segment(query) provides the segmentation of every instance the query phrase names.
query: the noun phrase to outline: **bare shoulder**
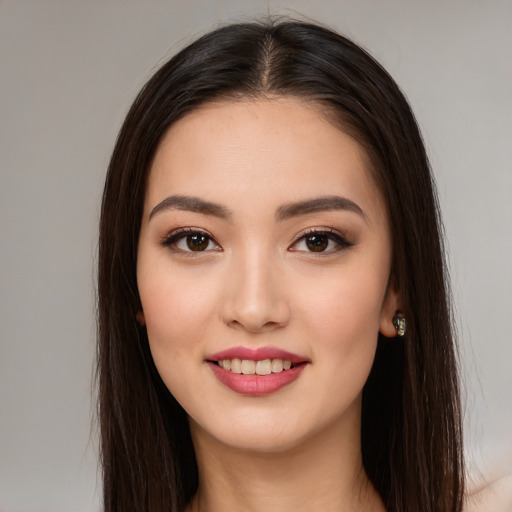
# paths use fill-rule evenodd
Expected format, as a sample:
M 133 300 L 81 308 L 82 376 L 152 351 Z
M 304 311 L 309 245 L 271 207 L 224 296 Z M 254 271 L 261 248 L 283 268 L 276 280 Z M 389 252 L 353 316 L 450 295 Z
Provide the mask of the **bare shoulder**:
M 512 512 L 512 473 L 501 477 L 478 485 L 469 489 L 465 503 L 464 512 Z

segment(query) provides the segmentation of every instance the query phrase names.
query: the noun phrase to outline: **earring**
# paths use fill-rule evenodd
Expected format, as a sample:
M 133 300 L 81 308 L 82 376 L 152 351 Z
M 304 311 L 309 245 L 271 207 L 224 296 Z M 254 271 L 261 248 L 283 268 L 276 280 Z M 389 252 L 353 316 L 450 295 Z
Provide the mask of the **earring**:
M 401 337 L 405 335 L 406 331 L 406 320 L 402 313 L 398 312 L 393 316 L 392 321 L 394 326 L 396 330 L 397 335 Z
M 145 319 L 144 314 L 142 311 L 138 311 L 136 314 L 136 320 L 140 327 L 144 327 L 145 325 Z

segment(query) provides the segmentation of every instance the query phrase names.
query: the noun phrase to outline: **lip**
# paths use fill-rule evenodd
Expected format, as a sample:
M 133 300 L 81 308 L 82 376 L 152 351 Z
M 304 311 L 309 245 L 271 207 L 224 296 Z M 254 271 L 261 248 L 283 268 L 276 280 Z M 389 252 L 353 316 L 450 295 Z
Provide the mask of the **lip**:
M 252 375 L 237 374 L 224 369 L 209 360 L 208 365 L 219 381 L 233 391 L 240 394 L 248 396 L 265 396 L 276 392 L 295 381 L 306 367 L 306 363 L 278 373 L 261 376 L 256 374 Z
M 217 379 L 224 385 L 233 391 L 240 394 L 253 397 L 269 395 L 276 392 L 295 381 L 300 375 L 310 361 L 306 358 L 296 354 L 274 347 L 263 347 L 255 349 L 240 346 L 227 349 L 209 356 L 206 361 Z M 236 374 L 221 367 L 213 362 L 223 360 L 224 359 L 244 359 L 257 361 L 268 359 L 277 359 L 288 360 L 297 365 L 288 370 L 277 373 L 261 376 L 256 374 L 252 375 Z
M 288 360 L 296 364 L 306 362 L 310 362 L 308 358 L 274 347 L 262 347 L 254 349 L 241 346 L 234 347 L 218 352 L 206 358 L 207 361 L 218 361 L 226 359 L 242 359 L 258 361 L 268 359 L 277 359 Z

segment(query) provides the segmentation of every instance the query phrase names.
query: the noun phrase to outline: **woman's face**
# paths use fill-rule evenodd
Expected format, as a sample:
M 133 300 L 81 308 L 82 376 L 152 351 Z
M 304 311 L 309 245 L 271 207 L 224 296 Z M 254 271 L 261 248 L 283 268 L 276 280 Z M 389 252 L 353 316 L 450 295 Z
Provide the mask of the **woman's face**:
M 391 319 L 398 306 L 397 291 L 388 286 L 392 254 L 390 227 L 384 202 L 370 175 L 368 160 L 360 144 L 321 117 L 318 110 L 297 99 L 280 97 L 255 101 L 219 102 L 201 107 L 173 125 L 160 144 L 149 175 L 138 252 L 137 279 L 152 356 L 163 381 L 190 416 L 193 433 L 238 448 L 270 452 L 289 449 L 328 431 L 359 439 L 362 389 L 372 366 L 379 330 L 389 337 L 395 334 Z

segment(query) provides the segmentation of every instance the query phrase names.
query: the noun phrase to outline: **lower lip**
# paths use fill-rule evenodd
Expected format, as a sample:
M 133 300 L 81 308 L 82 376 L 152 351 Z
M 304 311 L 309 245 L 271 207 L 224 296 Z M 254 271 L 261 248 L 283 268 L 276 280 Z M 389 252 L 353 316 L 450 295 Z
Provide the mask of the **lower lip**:
M 208 361 L 208 364 L 219 381 L 233 391 L 248 396 L 263 396 L 274 393 L 295 381 L 306 366 L 306 362 L 287 370 L 262 376 L 256 374 L 252 375 L 237 374 L 222 368 L 216 364 Z

